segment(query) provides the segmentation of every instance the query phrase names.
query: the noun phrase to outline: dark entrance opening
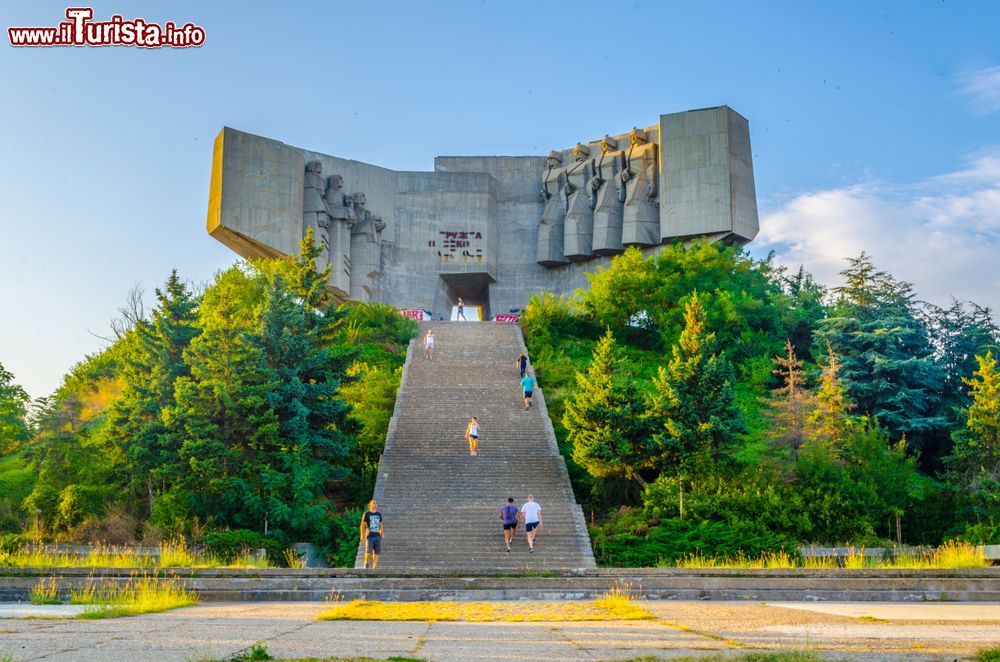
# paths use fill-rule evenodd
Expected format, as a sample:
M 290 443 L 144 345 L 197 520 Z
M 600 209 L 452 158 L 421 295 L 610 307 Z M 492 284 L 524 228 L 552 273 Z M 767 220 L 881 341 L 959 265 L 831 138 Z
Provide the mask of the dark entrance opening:
M 460 296 L 466 307 L 475 306 L 482 306 L 482 320 L 488 320 L 491 316 L 489 301 L 489 285 L 496 281 L 490 276 L 483 273 L 461 273 L 457 274 L 440 274 L 444 285 L 445 293 L 449 301 L 447 305 L 447 316 L 450 316 L 451 306 L 455 305 Z

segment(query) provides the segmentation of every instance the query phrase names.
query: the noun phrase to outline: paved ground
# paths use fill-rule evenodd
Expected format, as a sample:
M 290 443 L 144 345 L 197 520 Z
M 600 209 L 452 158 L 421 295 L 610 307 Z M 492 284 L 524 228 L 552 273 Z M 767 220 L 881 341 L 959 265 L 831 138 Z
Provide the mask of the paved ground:
M 455 623 L 317 622 L 314 617 L 327 606 L 321 603 L 212 603 L 164 613 L 133 618 L 95 621 L 0 619 L 0 659 L 5 652 L 16 660 L 119 662 L 217 660 L 230 656 L 261 640 L 278 657 L 372 656 L 380 659 L 399 654 L 440 662 L 488 660 L 532 661 L 613 660 L 645 655 L 669 657 L 715 653 L 735 654 L 752 650 L 816 649 L 824 658 L 843 660 L 952 660 L 965 658 L 980 649 L 1000 645 L 1000 604 L 797 603 L 765 604 L 708 602 L 652 602 L 647 604 L 659 620 L 643 622 L 550 623 Z

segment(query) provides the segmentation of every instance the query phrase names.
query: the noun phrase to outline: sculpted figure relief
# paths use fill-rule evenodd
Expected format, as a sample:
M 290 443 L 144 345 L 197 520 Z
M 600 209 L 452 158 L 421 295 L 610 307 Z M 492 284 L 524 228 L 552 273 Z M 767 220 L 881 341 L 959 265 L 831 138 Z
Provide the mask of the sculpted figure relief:
M 595 198 L 592 251 L 597 254 L 604 255 L 619 253 L 624 249 L 622 241 L 623 215 L 623 204 L 625 200 L 626 188 L 620 176 L 624 169 L 624 152 L 619 149 L 616 140 L 606 135 L 600 142 L 601 153 L 596 162 L 595 175 L 589 183 L 589 188 Z
M 543 175 L 541 197 L 544 206 L 539 226 L 537 249 L 537 262 L 544 266 L 556 266 L 567 262 L 564 253 L 564 224 L 566 213 L 566 202 L 562 190 L 566 184 L 565 170 L 562 166 L 562 157 L 558 152 L 552 151 L 548 154 L 546 170 Z
M 562 191 L 566 198 L 566 214 L 564 228 L 564 255 L 568 260 L 583 260 L 594 256 L 591 249 L 593 233 L 594 213 L 593 213 L 595 198 L 589 185 L 594 176 L 594 164 L 587 146 L 578 143 L 572 151 L 575 161 L 566 170 L 566 184 Z
M 660 244 L 658 189 L 657 145 L 649 141 L 645 131 L 635 128 L 629 134 L 630 145 L 626 154 L 626 167 L 619 178 L 626 188 L 624 205 L 622 243 L 626 245 L 636 245 L 647 246 Z
M 328 231 L 330 251 L 331 277 L 331 284 L 346 293 L 349 292 L 351 265 L 350 255 L 351 245 L 351 228 L 355 222 L 353 199 L 342 191 L 344 183 L 342 175 L 334 174 L 328 178 L 324 199 L 330 219 L 330 226 Z
M 353 206 L 356 220 L 351 230 L 351 251 L 350 296 L 353 300 L 370 301 L 379 269 L 381 232 L 386 226 L 381 217 L 373 214 L 366 208 L 366 197 L 364 193 L 355 193 L 353 197 Z
M 329 235 L 330 219 L 324 199 L 325 187 L 321 162 L 314 160 L 307 163 L 305 167 L 303 207 L 303 236 L 307 228 L 313 228 L 314 242 L 321 246 L 322 252 L 317 258 L 317 269 L 321 270 L 325 268 L 329 261 Z

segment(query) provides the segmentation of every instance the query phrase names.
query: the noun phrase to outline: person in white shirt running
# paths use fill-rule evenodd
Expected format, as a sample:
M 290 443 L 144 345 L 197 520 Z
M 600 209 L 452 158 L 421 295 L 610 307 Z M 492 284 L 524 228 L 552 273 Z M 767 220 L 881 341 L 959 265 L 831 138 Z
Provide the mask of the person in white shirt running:
M 521 514 L 524 521 L 527 540 L 529 547 L 529 552 L 533 553 L 535 536 L 538 529 L 542 528 L 541 513 L 541 508 L 539 504 L 535 502 L 532 495 L 528 495 L 526 503 L 521 507 Z
M 424 338 L 424 346 L 425 356 L 428 360 L 432 360 L 434 351 L 435 341 L 435 337 L 432 329 L 428 328 Z

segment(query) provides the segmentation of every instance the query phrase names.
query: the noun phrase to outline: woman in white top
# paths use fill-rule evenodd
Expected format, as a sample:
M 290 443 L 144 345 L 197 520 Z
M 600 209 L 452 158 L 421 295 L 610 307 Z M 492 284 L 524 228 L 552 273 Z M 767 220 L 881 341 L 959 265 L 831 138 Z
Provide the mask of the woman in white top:
M 479 430 L 479 425 L 477 417 L 473 416 L 470 421 L 467 428 L 466 435 L 469 444 L 470 454 L 472 456 L 476 456 L 477 454 Z
M 433 359 L 434 346 L 435 342 L 435 337 L 432 330 L 429 327 L 424 338 L 424 343 L 425 357 L 429 360 Z

